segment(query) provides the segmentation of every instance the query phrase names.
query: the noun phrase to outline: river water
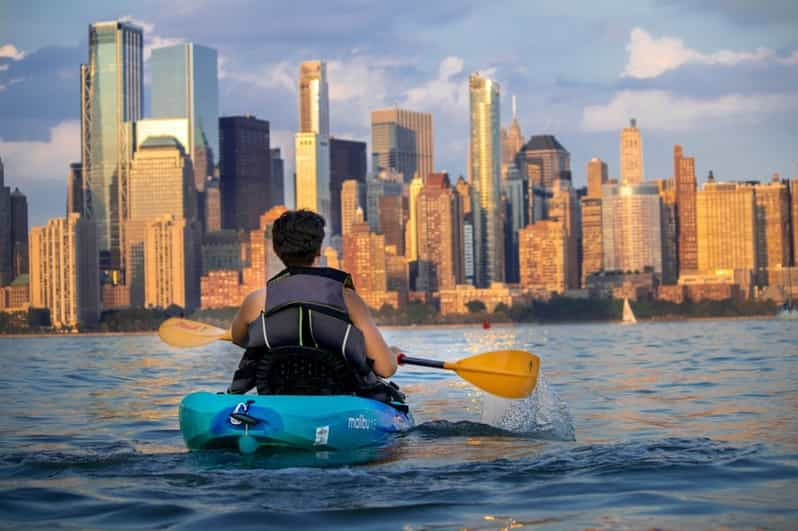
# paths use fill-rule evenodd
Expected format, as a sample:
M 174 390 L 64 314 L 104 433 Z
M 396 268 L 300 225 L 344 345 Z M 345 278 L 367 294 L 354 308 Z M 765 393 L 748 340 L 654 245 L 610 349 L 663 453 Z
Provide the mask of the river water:
M 385 330 L 386 338 L 414 355 L 442 359 L 456 359 L 481 352 L 507 348 L 531 350 L 541 356 L 544 375 L 537 391 L 528 400 L 511 402 L 488 397 L 448 372 L 403 366 L 395 379 L 408 394 L 418 427 L 371 456 L 369 465 L 329 455 L 310 467 L 287 467 L 267 456 L 242 456 L 232 452 L 187 452 L 178 430 L 177 409 L 181 397 L 194 390 L 224 390 L 241 352 L 222 342 L 193 350 L 173 350 L 153 336 L 0 339 L 0 398 L 5 409 L 0 421 L 0 527 L 108 529 L 149 528 L 191 529 L 222 528 L 454 529 L 549 528 L 795 528 L 798 517 L 798 324 L 779 320 L 705 321 L 671 323 L 496 326 L 486 331 L 473 326 Z

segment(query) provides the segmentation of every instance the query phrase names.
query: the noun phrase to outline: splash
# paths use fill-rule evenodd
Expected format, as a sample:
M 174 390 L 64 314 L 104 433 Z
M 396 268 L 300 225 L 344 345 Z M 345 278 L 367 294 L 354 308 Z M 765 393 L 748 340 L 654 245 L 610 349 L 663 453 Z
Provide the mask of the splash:
M 488 395 L 483 396 L 481 422 L 508 431 L 530 435 L 540 438 L 555 440 L 575 440 L 575 431 L 572 418 L 567 405 L 548 384 L 543 371 L 541 371 L 535 391 L 529 397 L 519 400 L 510 400 Z

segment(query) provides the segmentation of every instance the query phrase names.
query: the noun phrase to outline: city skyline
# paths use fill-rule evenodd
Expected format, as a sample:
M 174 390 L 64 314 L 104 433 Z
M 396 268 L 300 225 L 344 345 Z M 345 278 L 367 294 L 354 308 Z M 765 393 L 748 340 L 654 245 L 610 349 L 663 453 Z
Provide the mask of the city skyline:
M 6 41 L 0 43 L 0 111 L 5 118 L 0 126 L 0 153 L 5 158 L 7 185 L 24 188 L 31 204 L 31 225 L 40 225 L 62 212 L 63 183 L 69 163 L 79 159 L 79 118 L 72 102 L 79 85 L 73 63 L 87 58 L 86 24 L 129 16 L 144 29 L 145 93 L 144 116 L 150 116 L 150 55 L 152 47 L 188 41 L 220 50 L 220 116 L 253 112 L 273 124 L 273 144 L 285 150 L 286 180 L 291 176 L 293 134 L 297 120 L 295 71 L 302 60 L 316 56 L 330 64 L 331 125 L 338 136 L 369 141 L 369 110 L 394 105 L 432 114 L 435 122 L 436 170 L 447 170 L 453 177 L 467 172 L 467 75 L 474 71 L 489 73 L 501 84 L 503 104 L 502 127 L 510 124 L 509 97 L 518 96 L 519 121 L 525 134 L 555 133 L 572 154 L 576 187 L 586 182 L 582 169 L 593 156 L 607 160 L 610 177 L 619 177 L 617 130 L 631 117 L 637 117 L 645 140 L 643 157 L 647 180 L 672 176 L 670 145 L 684 143 L 698 162 L 695 174 L 701 184 L 710 168 L 722 180 L 762 178 L 777 170 L 785 177 L 794 176 L 795 111 L 798 56 L 785 28 L 797 17 L 791 8 L 760 14 L 748 22 L 728 10 L 702 6 L 689 9 L 681 5 L 646 5 L 626 14 L 614 27 L 604 22 L 589 8 L 578 14 L 546 4 L 537 15 L 586 29 L 586 34 L 598 39 L 588 55 L 580 38 L 565 44 L 554 62 L 543 38 L 521 48 L 517 25 L 498 25 L 498 15 L 476 6 L 436 7 L 424 17 L 415 5 L 404 7 L 418 29 L 436 19 L 444 19 L 441 35 L 429 42 L 421 61 L 410 61 L 420 46 L 407 36 L 390 49 L 332 25 L 322 38 L 290 52 L 284 30 L 285 44 L 261 30 L 262 39 L 244 51 L 240 39 L 198 21 L 212 7 L 188 6 L 179 13 L 161 13 L 149 7 L 122 4 L 61 12 L 60 6 L 52 9 L 8 5 L 5 19 L 19 22 L 1 29 Z M 462 38 L 478 19 L 484 22 L 487 33 L 503 36 L 482 51 Z M 257 8 L 246 18 L 235 8 L 224 17 L 243 21 L 242 32 L 251 37 L 252 25 L 265 22 Z M 362 9 L 350 24 L 380 16 L 380 8 Z M 679 23 L 685 15 L 706 23 L 701 33 Z M 64 97 L 48 103 L 39 84 L 64 92 Z M 33 20 L 48 31 L 21 32 Z M 534 21 L 532 15 L 510 4 L 521 20 Z M 286 14 L 280 11 L 274 18 L 291 27 Z M 618 12 L 620 6 L 610 3 L 606 12 Z M 317 6 L 320 16 L 334 7 Z M 346 1 L 337 8 L 355 10 Z M 523 58 L 513 49 L 525 49 Z

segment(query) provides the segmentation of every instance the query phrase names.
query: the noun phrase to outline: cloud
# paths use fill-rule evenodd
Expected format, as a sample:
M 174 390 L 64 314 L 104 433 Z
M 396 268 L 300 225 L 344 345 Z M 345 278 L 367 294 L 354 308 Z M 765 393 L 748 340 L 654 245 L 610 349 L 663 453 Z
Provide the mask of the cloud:
M 461 57 L 453 56 L 448 56 L 441 61 L 438 70 L 438 77 L 423 83 L 406 91 L 405 96 L 405 104 L 408 108 L 429 111 L 442 111 L 448 114 L 463 117 L 467 116 L 467 111 L 469 103 L 468 90 L 468 85 L 462 74 L 464 69 L 464 61 Z
M 15 61 L 19 61 L 25 57 L 25 53 L 20 51 L 12 44 L 5 44 L 0 47 L 0 58 L 9 58 Z
M 643 29 L 636 27 L 631 31 L 629 41 L 626 47 L 628 54 L 628 59 L 622 76 L 641 79 L 657 77 L 667 71 L 676 69 L 683 65 L 691 63 L 712 65 L 716 64 L 725 65 L 734 65 L 745 62 L 761 62 L 770 58 L 775 54 L 772 50 L 761 47 L 752 52 L 738 52 L 727 50 L 722 50 L 708 54 L 702 53 L 686 46 L 683 40 L 675 37 L 663 37 L 658 39 L 653 37 Z
M 145 62 L 149 60 L 153 49 L 178 44 L 185 42 L 185 38 L 164 37 L 154 33 L 155 28 L 155 24 L 147 22 L 129 15 L 120 18 L 120 20 L 131 23 L 138 26 L 142 29 L 144 41 L 143 46 L 143 58 Z
M 49 139 L 45 141 L 6 141 L 0 137 L 0 155 L 3 159 L 6 175 L 14 176 L 17 182 L 32 180 L 51 180 L 60 178 L 66 175 L 69 163 L 80 159 L 80 123 L 76 120 L 62 121 L 50 129 Z
M 735 94 L 726 95 L 711 99 L 696 99 L 688 97 L 678 97 L 667 91 L 656 90 L 644 91 L 619 91 L 607 105 L 592 105 L 584 108 L 581 123 L 582 131 L 617 131 L 624 127 L 631 117 L 637 118 L 642 128 L 669 131 L 685 131 L 699 126 L 704 122 L 731 119 L 737 123 L 758 122 L 764 113 L 798 111 L 798 93 L 758 94 L 745 95 Z

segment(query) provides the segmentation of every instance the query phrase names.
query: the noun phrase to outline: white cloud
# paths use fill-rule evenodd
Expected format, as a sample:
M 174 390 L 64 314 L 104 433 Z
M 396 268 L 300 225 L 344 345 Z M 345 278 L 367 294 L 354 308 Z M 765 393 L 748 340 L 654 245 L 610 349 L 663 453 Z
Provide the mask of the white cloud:
M 287 61 L 282 61 L 278 63 L 266 65 L 259 68 L 250 68 L 244 71 L 228 71 L 227 66 L 228 62 L 225 60 L 219 62 L 225 66 L 225 77 L 236 81 L 240 81 L 250 83 L 258 87 L 268 89 L 282 89 L 295 92 L 298 75 L 298 65 Z
M 50 138 L 46 141 L 5 141 L 0 137 L 0 152 L 5 168 L 6 175 L 13 176 L 18 183 L 24 180 L 50 180 L 66 176 L 69 163 L 80 160 L 80 124 L 78 120 L 62 121 L 50 129 Z
M 605 105 L 588 106 L 583 110 L 581 129 L 588 131 L 617 131 L 624 127 L 631 117 L 637 118 L 642 128 L 675 131 L 685 130 L 699 126 L 704 121 L 733 118 L 737 121 L 755 121 L 765 113 L 780 112 L 798 110 L 798 93 L 741 95 L 733 94 L 704 100 L 675 96 L 667 91 L 650 90 L 646 91 L 619 91 L 610 102 Z
M 408 108 L 429 111 L 442 111 L 455 116 L 467 116 L 467 110 L 469 102 L 468 95 L 468 85 L 466 81 L 458 78 L 464 68 L 464 59 L 454 56 L 450 56 L 443 59 L 440 64 L 438 78 L 426 82 L 419 86 L 407 90 L 405 95 L 406 99 L 405 103 Z
M 18 61 L 25 57 L 25 53 L 20 51 L 12 44 L 5 44 L 0 47 L 0 58 L 9 58 Z
M 786 57 L 778 59 L 780 63 L 791 65 L 798 65 L 798 50 L 794 50 L 792 54 Z
M 658 39 L 653 37 L 643 29 L 636 27 L 631 31 L 629 41 L 626 47 L 628 54 L 628 59 L 622 76 L 641 79 L 657 77 L 667 71 L 676 69 L 685 64 L 709 64 L 734 65 L 745 62 L 760 62 L 773 57 L 773 51 L 763 47 L 758 48 L 754 51 L 737 52 L 728 50 L 722 50 L 707 54 L 702 53 L 686 46 L 683 40 L 675 37 L 663 37 Z
M 182 38 L 164 37 L 154 33 L 155 25 L 129 15 L 120 18 L 120 20 L 134 24 L 138 26 L 142 29 L 144 38 L 143 53 L 143 57 L 144 61 L 148 61 L 152 53 L 152 49 L 180 44 L 186 41 Z

